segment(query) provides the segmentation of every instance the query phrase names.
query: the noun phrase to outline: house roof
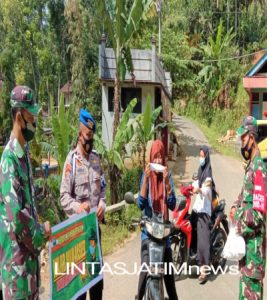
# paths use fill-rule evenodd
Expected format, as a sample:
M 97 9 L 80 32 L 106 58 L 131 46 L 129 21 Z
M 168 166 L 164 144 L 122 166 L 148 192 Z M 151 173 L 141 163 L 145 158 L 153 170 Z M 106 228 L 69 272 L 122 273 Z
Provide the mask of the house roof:
M 72 93 L 72 86 L 70 81 L 69 81 L 61 88 L 61 92 L 64 93 L 68 93 L 66 94 L 71 93 Z
M 249 70 L 245 76 L 247 77 L 251 77 L 255 76 L 259 73 L 260 73 L 261 69 L 263 69 L 263 67 L 267 66 L 267 52 L 266 52 L 253 67 Z M 267 71 L 265 72 L 264 70 L 263 74 L 267 73 Z M 267 75 L 266 76 L 267 78 Z
M 165 71 L 157 55 L 153 54 L 153 50 L 131 49 L 131 53 L 134 70 L 135 79 L 136 83 L 143 83 L 157 85 L 161 85 L 165 94 L 166 94 L 170 100 L 171 98 L 172 91 L 171 86 L 172 83 L 170 73 Z M 115 57 L 114 52 L 112 48 L 105 48 L 100 52 L 99 59 L 99 76 L 102 81 L 110 81 L 115 79 L 116 65 Z M 127 73 L 125 80 L 127 82 L 132 82 L 132 78 L 131 74 Z

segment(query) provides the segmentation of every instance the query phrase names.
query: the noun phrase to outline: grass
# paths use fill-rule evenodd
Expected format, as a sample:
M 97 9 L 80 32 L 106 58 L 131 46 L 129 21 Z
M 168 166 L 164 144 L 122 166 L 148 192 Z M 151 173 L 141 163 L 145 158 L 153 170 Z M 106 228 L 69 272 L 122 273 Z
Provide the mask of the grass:
M 107 225 L 101 225 L 102 241 L 102 250 L 103 256 L 105 256 L 112 253 L 120 247 L 124 245 L 126 240 L 130 238 L 132 236 L 133 232 L 129 230 L 129 227 L 125 225 L 120 225 L 116 226 L 112 225 L 111 226 Z
M 102 252 L 104 256 L 109 254 L 115 251 L 119 247 L 124 245 L 126 239 L 130 238 L 132 231 L 130 230 L 132 222 L 132 218 L 140 218 L 141 212 L 136 205 L 131 205 L 118 212 L 111 213 L 107 213 L 105 216 L 106 225 L 101 224 L 102 240 Z
M 226 156 L 229 156 L 241 161 L 242 159 L 240 154 L 240 150 L 238 146 L 237 147 L 230 143 L 219 143 L 217 139 L 221 137 L 221 135 L 213 126 L 209 127 L 197 119 L 187 118 L 200 128 L 203 133 L 207 139 L 212 148 L 216 150 L 217 152 Z

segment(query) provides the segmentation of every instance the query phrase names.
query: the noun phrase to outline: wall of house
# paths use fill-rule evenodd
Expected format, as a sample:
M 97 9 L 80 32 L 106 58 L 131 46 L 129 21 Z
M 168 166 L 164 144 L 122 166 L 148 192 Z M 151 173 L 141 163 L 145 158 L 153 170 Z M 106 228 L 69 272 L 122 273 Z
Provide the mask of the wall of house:
M 253 89 L 249 90 L 251 94 L 250 98 L 251 106 L 251 113 L 254 117 L 258 119 L 262 119 L 266 120 L 267 118 L 264 114 L 267 110 L 267 89 L 262 89 Z
M 114 112 L 109 112 L 108 109 L 108 88 L 114 86 L 111 84 L 107 85 L 102 85 L 102 138 L 104 142 L 108 148 L 111 147 L 112 141 L 113 124 Z M 142 89 L 142 112 L 144 112 L 146 104 L 147 98 L 150 94 L 152 101 L 152 109 L 154 109 L 154 99 L 155 95 L 154 94 L 155 86 L 145 85 L 137 85 L 135 86 Z M 122 86 L 125 87 L 134 87 L 130 84 L 126 84 Z M 133 118 L 137 115 L 133 113 L 132 118 Z

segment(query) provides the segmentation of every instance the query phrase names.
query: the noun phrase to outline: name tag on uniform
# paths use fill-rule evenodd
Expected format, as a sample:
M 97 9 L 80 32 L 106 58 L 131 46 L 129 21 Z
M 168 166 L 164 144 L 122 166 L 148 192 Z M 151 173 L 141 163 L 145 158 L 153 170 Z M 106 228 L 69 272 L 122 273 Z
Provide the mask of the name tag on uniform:
M 85 174 L 86 170 L 83 168 L 77 168 L 77 171 L 76 169 L 77 174 Z

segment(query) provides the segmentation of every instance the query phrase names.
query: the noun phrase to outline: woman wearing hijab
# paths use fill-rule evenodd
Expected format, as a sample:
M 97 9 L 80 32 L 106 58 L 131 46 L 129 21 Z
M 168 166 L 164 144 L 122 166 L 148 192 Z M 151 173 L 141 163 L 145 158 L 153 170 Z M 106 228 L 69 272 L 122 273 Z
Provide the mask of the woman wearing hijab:
M 164 220 L 168 221 L 169 217 L 168 209 L 174 210 L 176 204 L 176 200 L 172 178 L 167 166 L 165 159 L 165 152 L 163 144 L 160 140 L 155 140 L 152 145 L 150 153 L 150 161 L 146 166 L 144 173 L 141 180 L 138 201 L 138 205 L 141 210 L 144 210 L 144 215 L 148 217 L 152 217 L 152 212 L 163 215 Z M 174 276 L 173 273 L 164 275 L 164 280 L 169 299 L 178 300 L 178 297 L 176 292 Z M 148 238 L 148 234 L 144 228 L 141 237 L 142 241 L 141 250 L 141 264 L 145 263 L 149 266 Z M 137 299 L 142 300 L 145 292 L 146 280 L 147 272 L 140 272 L 138 291 L 138 295 Z M 169 238 L 167 241 L 164 259 L 165 262 L 172 262 L 172 255 Z M 162 165 L 166 168 L 162 173 L 152 171 L 150 163 L 154 163 Z
M 211 203 L 212 199 L 212 191 L 214 184 L 210 159 L 209 151 L 208 147 L 204 146 L 200 148 L 199 156 L 199 160 L 200 164 L 198 171 L 198 183 L 199 184 L 195 185 L 194 191 L 197 195 L 193 208 L 192 218 L 193 222 L 197 229 L 197 259 L 200 266 L 200 273 L 199 280 L 200 284 L 206 283 L 207 279 L 207 274 L 205 274 L 205 266 L 209 266 L 210 262 L 210 226 L 212 207 Z

